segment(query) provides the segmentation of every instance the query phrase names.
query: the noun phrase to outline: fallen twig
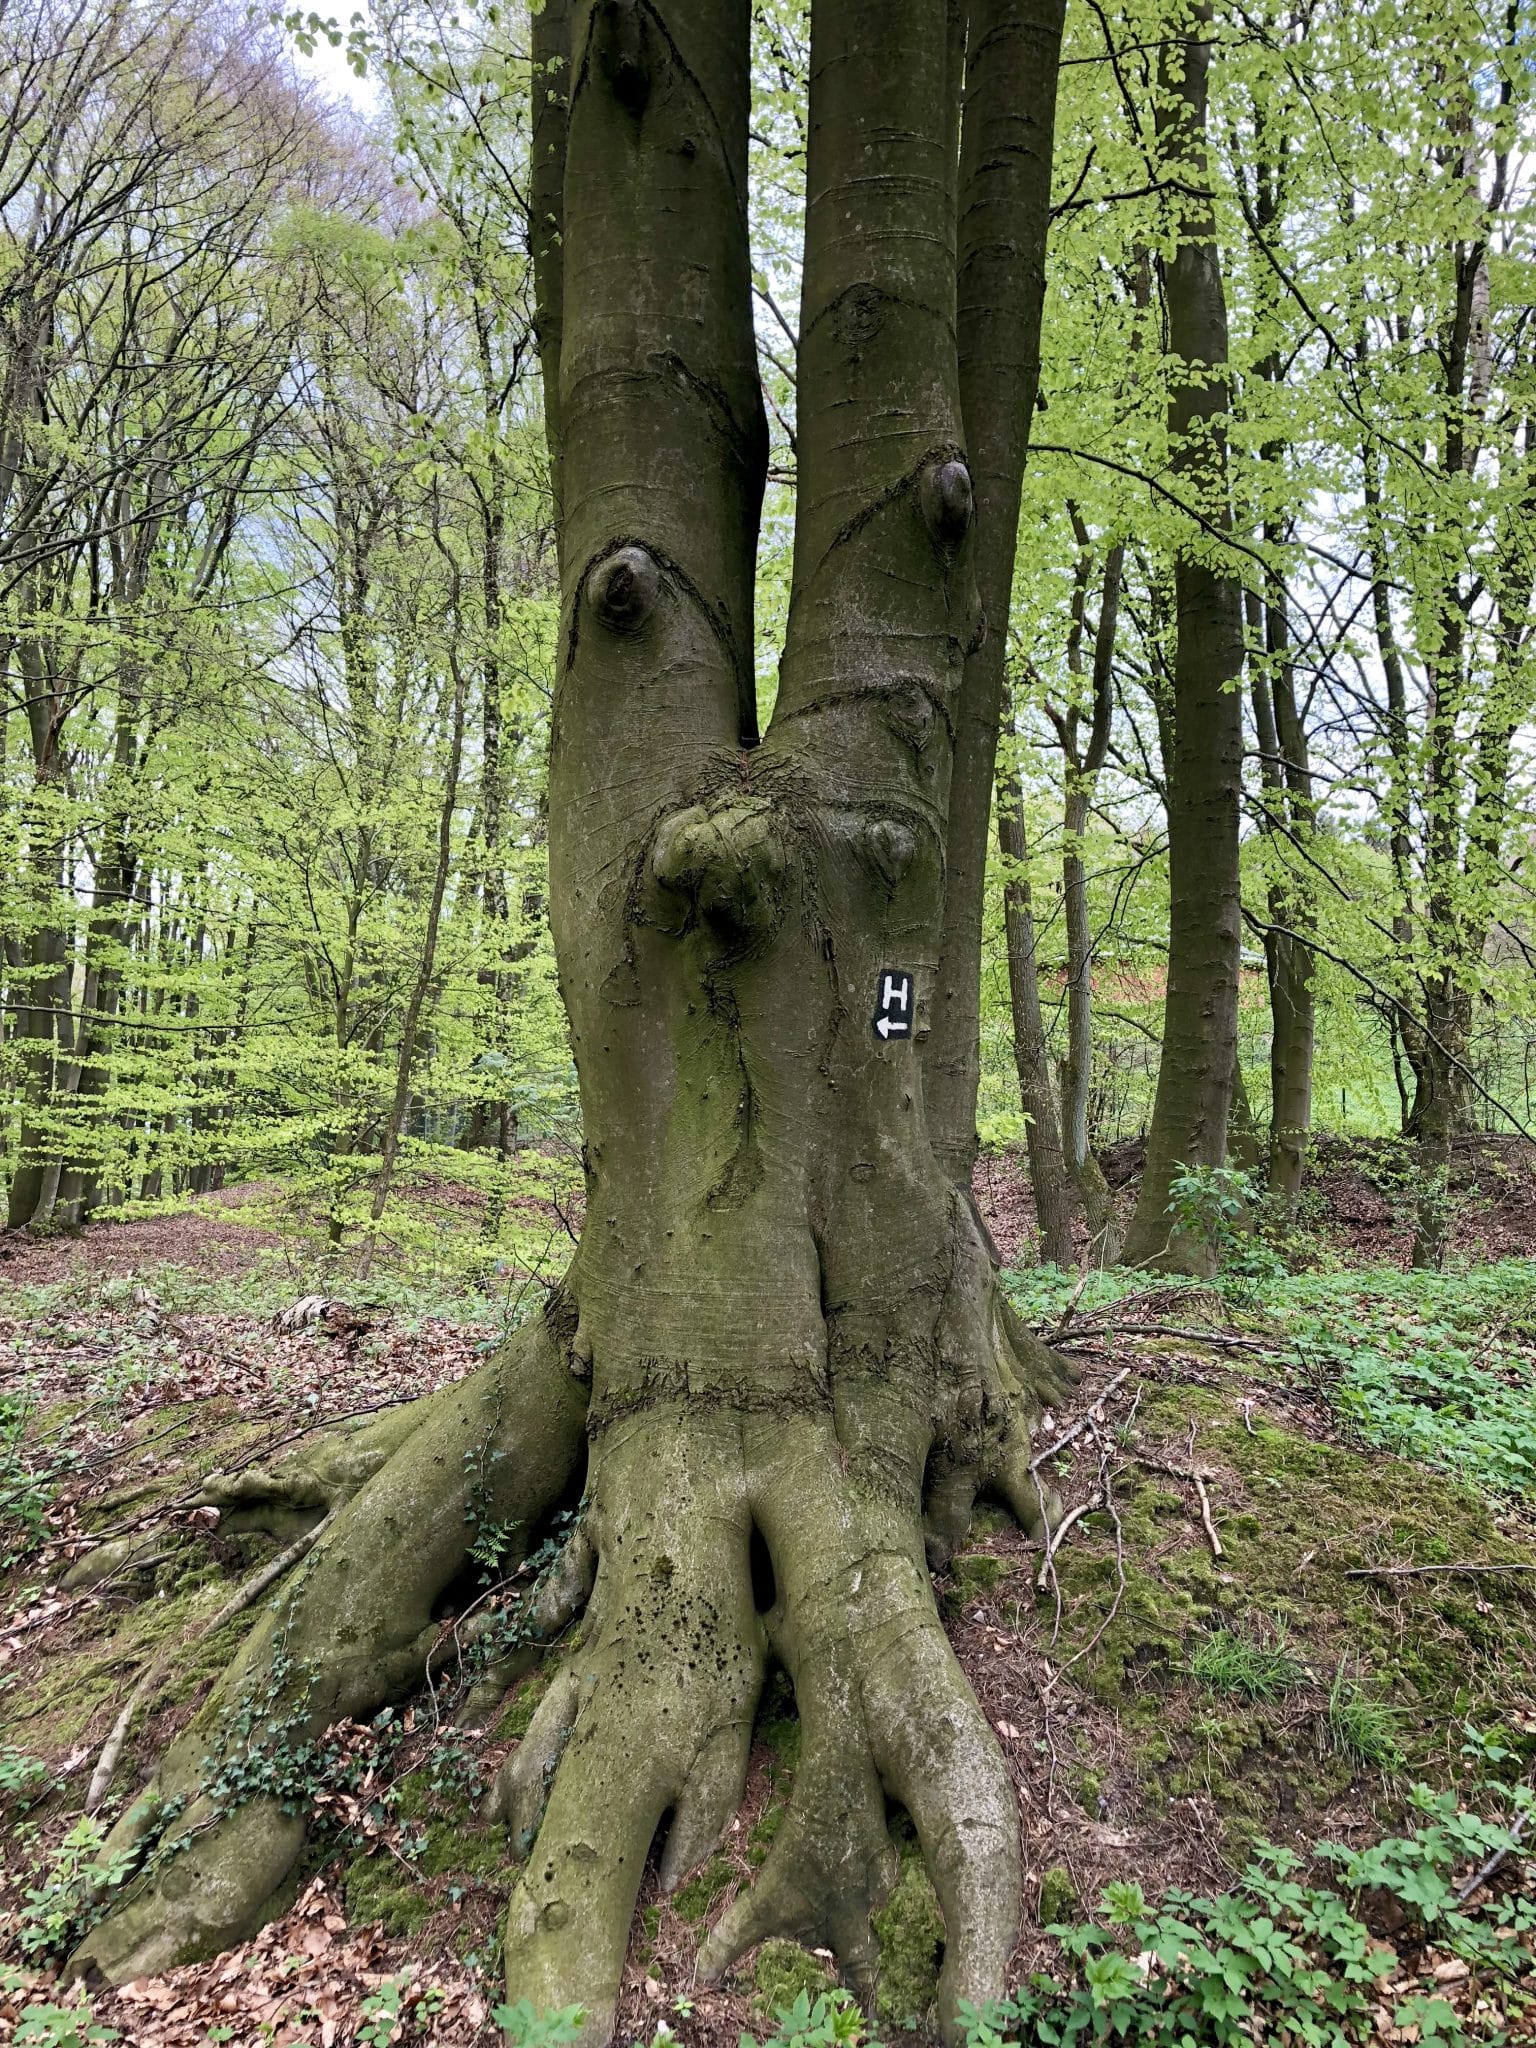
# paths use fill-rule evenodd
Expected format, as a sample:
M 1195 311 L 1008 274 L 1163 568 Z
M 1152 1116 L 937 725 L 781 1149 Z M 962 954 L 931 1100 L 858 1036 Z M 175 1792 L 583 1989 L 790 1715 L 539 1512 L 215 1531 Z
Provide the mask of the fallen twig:
M 1115 1544 L 1116 1588 L 1110 1605 L 1093 1636 L 1049 1675 L 1042 1690 L 1042 1698 L 1072 1666 L 1091 1653 L 1114 1621 L 1120 1609 L 1126 1589 L 1123 1525 L 1114 1498 L 1109 1448 L 1095 1423 L 1093 1433 L 1100 1452 L 1099 1478 L 1102 1504 L 1107 1510 L 1113 1523 Z M 1060 1627 L 1059 1583 L 1057 1625 L 1052 1638 L 1053 1647 Z
M 1214 1557 L 1220 1560 L 1224 1555 L 1224 1551 L 1213 1520 L 1211 1505 L 1204 1480 L 1199 1472 L 1192 1467 L 1191 1474 L 1200 1505 L 1201 1517 Z
M 1499 1868 L 1517 1845 L 1522 1842 L 1532 1814 L 1527 1810 L 1517 1818 L 1510 1830 L 1513 1841 L 1493 1853 L 1479 1869 L 1456 1893 L 1457 1904 L 1465 1904 Z
M 1130 1374 L 1131 1368 L 1123 1368 L 1110 1380 L 1084 1413 L 1056 1439 L 1037 1454 L 1031 1461 L 1029 1469 L 1033 1474 L 1048 1460 L 1073 1441 L 1087 1428 L 1107 1401 Z
M 1055 1556 L 1068 1532 L 1075 1523 L 1104 1504 L 1102 1499 L 1095 1499 L 1078 1505 L 1067 1513 L 1049 1537 L 1036 1582 L 1037 1590 L 1043 1591 L 1053 1570 Z
M 1492 1573 L 1522 1573 L 1536 1571 L 1536 1564 L 1514 1563 L 1467 1563 L 1379 1566 L 1349 1569 L 1343 1575 L 1347 1577 L 1438 1575 L 1442 1574 L 1473 1575 Z
M 1160 1336 L 1228 1348 L 1267 1352 L 1276 1348 L 1265 1340 L 1214 1330 L 1193 1329 L 1158 1323 L 1134 1322 L 1096 1325 L 1095 1334 L 1104 1334 Z
M 1045 1340 L 1049 1344 L 1053 1344 L 1065 1334 L 1074 1317 L 1078 1304 L 1085 1289 L 1092 1269 L 1085 1265 L 1072 1294 L 1052 1335 Z
M 132 1724 L 140 1708 L 150 1702 L 157 1693 L 175 1652 L 205 1639 L 256 1602 L 264 1590 L 310 1550 L 336 1514 L 335 1508 L 244 1581 L 208 1622 L 198 1629 L 186 1644 L 179 1641 L 151 1660 L 119 1713 L 100 1754 L 86 1794 L 85 1811 L 91 1815 L 106 1797 Z

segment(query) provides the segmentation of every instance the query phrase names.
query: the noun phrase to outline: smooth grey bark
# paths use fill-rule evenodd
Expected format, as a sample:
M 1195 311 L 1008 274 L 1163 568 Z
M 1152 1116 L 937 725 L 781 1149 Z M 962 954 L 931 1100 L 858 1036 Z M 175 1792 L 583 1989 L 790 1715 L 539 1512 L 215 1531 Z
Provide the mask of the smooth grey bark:
M 967 659 L 954 718 L 954 780 L 949 810 L 944 925 L 924 1071 L 929 1124 L 937 1154 L 956 1185 L 968 1190 L 977 1150 L 981 938 L 987 848 L 998 739 L 1005 700 L 1006 631 L 1012 591 L 1022 478 L 1037 391 L 1058 63 L 1064 10 L 1062 0 L 976 0 L 969 10 L 965 100 L 960 154 L 956 303 L 960 403 L 976 505 L 975 582 L 988 631 Z
M 941 2018 L 1001 1991 L 1021 1909 L 1018 1809 L 1004 1760 L 944 1636 L 929 1572 L 964 1535 L 976 1490 L 988 1485 L 1037 1531 L 1049 1508 L 1030 1469 L 1031 1423 L 1065 1379 L 1003 1301 L 973 1206 L 942 1165 L 927 1124 L 923 1059 L 942 941 L 957 702 L 982 630 L 955 335 L 953 21 L 944 0 L 816 0 L 813 17 L 793 595 L 774 719 L 757 744 L 752 660 L 754 543 L 766 463 L 745 224 L 750 0 L 585 0 L 573 7 L 559 239 L 559 323 L 541 319 L 560 479 L 562 602 L 550 764 L 550 909 L 584 1112 L 588 1224 L 537 1334 L 440 1407 L 441 1509 L 410 1575 L 410 1609 L 345 1693 L 348 1712 L 404 1679 L 422 1594 L 465 1553 L 461 1477 L 471 1398 L 494 1402 L 496 1447 L 531 1401 L 545 1404 L 556 1492 L 571 1485 L 570 1408 L 583 1411 L 587 1464 L 580 1526 L 567 1555 L 583 1629 L 496 1789 L 521 1870 L 507 1912 L 508 1991 L 540 2008 L 581 2005 L 591 2043 L 611 2033 L 637 1888 L 664 1820 L 659 1876 L 669 1887 L 711 1852 L 739 1802 L 766 1658 L 778 1658 L 795 1688 L 802 1748 L 788 1811 L 758 1876 L 709 1930 L 698 1959 L 705 1982 L 771 1934 L 831 1947 L 848 1982 L 870 1994 L 878 1955 L 870 1921 L 897 1874 L 887 1803 L 911 1815 L 945 1916 Z M 207 1927 L 177 1880 L 92 1934 L 83 1955 L 115 1977 L 134 1973 L 170 1939 L 207 1944 L 254 1919 L 303 1837 L 241 1807 L 183 1853 L 215 1903 Z M 344 1552 L 320 1537 L 299 1606 L 312 1645 L 335 1604 L 381 1601 L 390 1557 L 359 1558 L 354 1533 L 389 1513 L 397 1458 L 422 1496 L 415 1434 L 355 1494 Z M 531 1535 L 548 1506 L 521 1458 L 498 1503 Z M 754 1592 L 753 1547 L 767 1560 L 772 1591 Z M 886 979 L 907 976 L 891 1033 Z
M 1312 1118 L 1312 1077 L 1315 1030 L 1315 957 L 1305 938 L 1312 927 L 1312 891 L 1297 865 L 1306 858 L 1315 824 L 1315 806 L 1308 740 L 1296 697 L 1288 612 L 1283 585 L 1271 577 L 1261 600 L 1256 600 L 1265 646 L 1254 667 L 1251 690 L 1260 757 L 1261 821 L 1272 843 L 1265 952 L 1271 1016 L 1270 1068 L 1271 1110 L 1266 1171 L 1267 1190 L 1286 1218 L 1292 1217 L 1305 1180 Z M 1279 531 L 1266 531 L 1267 540 L 1280 540 Z
M 1064 713 L 1047 704 L 1063 754 L 1065 789 L 1062 866 L 1063 914 L 1067 940 L 1068 1044 L 1062 1067 L 1062 1128 L 1066 1163 L 1079 1194 L 1099 1264 L 1116 1264 L 1120 1251 L 1113 1200 L 1091 1143 L 1089 1119 L 1093 1050 L 1093 946 L 1083 848 L 1090 807 L 1111 736 L 1113 717 L 1113 662 L 1125 552 L 1124 541 L 1116 541 L 1106 554 L 1093 639 L 1088 736 L 1083 744 L 1080 713 L 1075 705 Z M 1088 532 L 1074 506 L 1071 512 L 1080 554 L 1074 593 L 1074 619 L 1069 644 L 1069 666 L 1077 669 L 1086 628 L 1085 601 L 1092 566 Z M 1137 305 L 1146 305 L 1150 290 L 1143 271 L 1138 274 Z
M 1169 1213 L 1170 1187 L 1179 1170 L 1220 1167 L 1225 1161 L 1235 1056 L 1240 930 L 1238 835 L 1241 770 L 1241 703 L 1234 687 L 1243 664 L 1239 583 L 1213 563 L 1208 543 L 1180 552 L 1175 563 L 1176 645 L 1171 697 L 1172 743 L 1166 762 L 1170 879 L 1169 959 L 1162 1056 L 1141 1186 L 1123 1254 L 1127 1263 L 1198 1272 L 1210 1268 L 1210 1246 L 1175 1227 Z M 1163 270 L 1170 354 L 1191 368 L 1187 380 L 1170 373 L 1169 423 L 1173 467 L 1218 532 L 1230 528 L 1225 422 L 1229 402 L 1225 299 L 1209 195 L 1205 135 L 1210 50 L 1208 5 L 1191 7 L 1188 33 L 1165 46 L 1160 63 L 1158 129 L 1166 159 L 1181 172 L 1176 248 Z

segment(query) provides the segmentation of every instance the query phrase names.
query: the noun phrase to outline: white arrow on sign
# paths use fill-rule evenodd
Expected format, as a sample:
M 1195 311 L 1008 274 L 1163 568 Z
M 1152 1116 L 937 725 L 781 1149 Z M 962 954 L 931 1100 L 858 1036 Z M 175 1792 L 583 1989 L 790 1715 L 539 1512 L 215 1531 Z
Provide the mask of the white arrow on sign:
M 913 976 L 905 970 L 885 970 L 877 977 L 877 1007 L 871 1019 L 872 1027 L 886 1044 L 894 1037 L 901 1040 L 910 1039 L 913 1034 Z

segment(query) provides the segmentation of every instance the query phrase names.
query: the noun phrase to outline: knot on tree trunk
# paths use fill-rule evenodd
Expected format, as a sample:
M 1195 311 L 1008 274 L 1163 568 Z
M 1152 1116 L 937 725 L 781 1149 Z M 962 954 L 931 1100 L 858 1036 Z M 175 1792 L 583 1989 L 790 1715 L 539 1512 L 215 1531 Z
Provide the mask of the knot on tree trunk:
M 644 20 L 640 0 L 601 0 L 594 12 L 593 33 L 595 52 L 602 73 L 618 102 L 637 118 L 643 111 L 649 99 L 651 81 L 650 68 L 645 47 Z
M 969 469 L 962 459 L 950 458 L 931 463 L 923 470 L 919 484 L 919 496 L 923 516 L 937 544 L 947 552 L 957 548 L 970 528 L 974 512 L 974 495 Z
M 661 574 L 656 558 L 646 549 L 635 543 L 625 543 L 597 561 L 587 573 L 586 598 L 597 619 L 612 632 L 629 634 L 639 631 L 654 611 L 660 590 Z
M 783 835 L 774 806 L 764 799 L 736 798 L 711 807 L 693 806 L 665 819 L 655 833 L 647 868 L 657 893 L 656 916 L 662 927 L 680 934 L 701 925 L 714 940 L 735 950 L 769 937 L 782 917 L 785 856 Z

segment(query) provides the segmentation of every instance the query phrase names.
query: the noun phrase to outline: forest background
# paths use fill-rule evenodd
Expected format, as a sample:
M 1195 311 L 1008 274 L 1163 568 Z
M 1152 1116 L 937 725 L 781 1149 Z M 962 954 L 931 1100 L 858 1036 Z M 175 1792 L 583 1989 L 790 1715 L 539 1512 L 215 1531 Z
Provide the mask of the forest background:
M 1086 1370 L 1075 1419 L 1047 1413 L 1036 1461 L 1068 1505 L 1044 1558 L 991 1506 L 931 1589 L 1021 1799 L 1026 1930 L 1005 2013 L 967 2023 L 973 2048 L 1038 2022 L 1068 2041 L 1170 2017 L 1223 2044 L 1335 2004 L 1335 2043 L 1518 2041 L 1536 2013 L 1536 1909 L 1519 1853 L 1531 1830 L 1536 1176 L 1536 648 L 1536 22 L 1517 0 L 1067 5 L 1040 374 L 1019 536 L 982 938 L 978 1199 L 1013 1307 Z M 272 1445 L 303 1473 L 313 1442 L 484 1367 L 565 1270 L 583 1218 L 583 1133 L 549 927 L 547 756 L 560 596 L 532 279 L 530 21 L 523 5 L 378 4 L 348 22 L 115 0 L 0 0 L 0 503 L 0 1513 L 0 1808 L 16 1844 L 1 1880 L 0 2037 L 76 2048 L 92 2010 L 46 2001 L 116 1882 L 105 1824 L 189 1723 L 274 1577 L 299 1587 L 325 1486 L 293 1524 L 240 1518 Z M 495 2005 L 515 1852 L 478 1800 L 523 1744 L 568 1644 L 509 1686 L 457 1642 L 460 1613 L 519 1629 L 563 1526 L 498 1522 L 474 1493 L 423 1696 L 288 1742 L 224 1796 L 283 1795 L 313 1828 L 289 1911 L 220 1959 L 134 1980 L 97 2012 L 137 2042 L 480 2040 L 553 2048 L 576 2024 Z M 1171 928 L 1168 839 L 1175 686 L 1191 567 L 1241 595 L 1240 720 L 1242 953 L 1230 1130 L 1133 1213 L 1158 1082 Z M 622 1982 L 622 2027 L 713 2048 L 747 2025 L 833 2048 L 861 2031 L 816 1951 L 777 1939 L 706 1998 L 694 1978 L 700 1933 L 747 1894 L 785 1815 L 801 1736 L 784 1686 L 758 1712 L 740 1825 L 681 1887 L 649 1870 Z M 791 580 L 808 9 L 756 0 L 751 194 L 756 332 L 772 447 L 757 576 L 759 726 L 771 718 Z M 901 1878 L 877 1917 L 880 2028 L 929 2026 L 945 1929 L 914 1843 L 898 1829 Z M 1206 373 L 1171 344 L 1170 273 L 1193 245 L 1228 334 Z M 1166 113 L 1169 48 L 1207 50 L 1209 203 Z
M 518 1198 L 578 1189 L 575 1093 L 544 913 L 544 764 L 557 599 L 527 251 L 528 96 L 520 9 L 383 8 L 346 30 L 295 16 L 288 32 L 367 73 L 371 113 L 330 102 L 294 73 L 283 36 L 237 11 L 8 9 L 22 65 L 0 148 L 5 386 L 0 484 L 0 1058 L 9 1223 L 47 1228 L 241 1182 L 364 1267 L 414 1227 L 397 1190 L 446 1180 L 477 1191 L 472 1232 L 416 1217 L 417 1251 L 479 1271 L 534 1257 Z M 1267 1169 L 1283 1223 L 1301 1196 L 1310 1109 L 1332 1131 L 1411 1140 L 1390 1170 L 1421 1206 L 1421 1257 L 1437 1263 L 1448 1131 L 1428 1102 L 1450 1097 L 1454 1131 L 1530 1129 L 1533 1047 L 1530 601 L 1536 548 L 1529 24 L 1519 10 L 1436 5 L 1238 10 L 1214 24 L 1209 131 L 1231 339 L 1231 538 L 1199 475 L 1171 471 L 1162 261 L 1172 197 L 1150 108 L 1156 7 L 1068 10 L 1041 381 L 1020 545 L 983 972 L 981 1138 L 1016 1144 L 1043 1088 L 1101 1258 L 1116 1238 L 1093 1153 L 1144 1132 L 1156 1079 L 1168 913 L 1163 804 L 1176 553 L 1203 555 L 1242 583 L 1246 607 L 1244 924 L 1234 1165 Z M 803 160 L 802 10 L 760 5 L 754 205 L 758 330 L 775 447 L 759 569 L 761 707 L 772 708 L 794 480 L 793 315 Z

